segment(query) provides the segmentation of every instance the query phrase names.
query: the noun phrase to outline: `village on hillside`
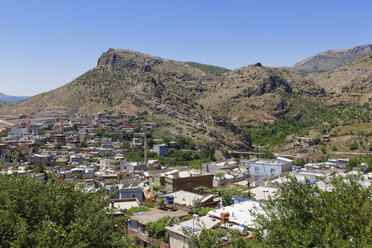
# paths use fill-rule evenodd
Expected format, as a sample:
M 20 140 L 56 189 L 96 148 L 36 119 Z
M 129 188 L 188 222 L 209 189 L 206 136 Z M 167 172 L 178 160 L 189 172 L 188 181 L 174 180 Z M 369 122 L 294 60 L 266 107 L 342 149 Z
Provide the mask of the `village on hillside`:
M 137 245 L 145 247 L 160 243 L 160 247 L 188 247 L 190 242 L 190 233 L 199 234 L 202 228 L 235 230 L 245 237 L 251 239 L 257 238 L 251 231 L 254 221 L 253 211 L 260 211 L 260 203 L 274 197 L 279 185 L 287 180 L 286 174 L 295 177 L 299 182 L 315 184 L 322 190 L 330 190 L 324 179 L 337 175 L 343 176 L 361 174 L 361 184 L 367 187 L 371 184 L 372 174 L 365 163 L 351 163 L 352 159 L 344 158 L 330 158 L 323 162 L 312 162 L 307 159 L 307 153 L 299 153 L 296 158 L 282 154 L 246 153 L 238 153 L 226 152 L 226 159 L 216 161 L 214 147 L 196 148 L 191 139 L 180 136 L 173 138 L 168 135 L 159 136 L 159 123 L 149 122 L 123 115 L 115 115 L 108 111 L 94 115 L 80 115 L 41 117 L 1 129 L 0 149 L 2 174 L 31 177 L 39 181 L 46 180 L 51 177 L 63 181 L 74 181 L 79 189 L 85 192 L 93 192 L 101 190 L 106 198 L 110 199 L 108 209 L 112 209 L 116 216 L 129 216 L 125 229 L 128 235 L 135 238 Z M 304 149 L 316 145 L 316 138 L 299 137 L 295 139 L 287 139 L 286 144 Z M 153 229 L 153 225 L 161 225 L 161 230 Z

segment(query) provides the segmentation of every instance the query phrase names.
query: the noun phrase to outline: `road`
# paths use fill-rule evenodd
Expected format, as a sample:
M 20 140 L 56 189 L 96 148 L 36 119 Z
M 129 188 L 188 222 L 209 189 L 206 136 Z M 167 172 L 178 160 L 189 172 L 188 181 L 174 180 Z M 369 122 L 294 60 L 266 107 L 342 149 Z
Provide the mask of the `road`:
M 0 119 L 0 123 L 8 125 L 15 126 L 15 124 L 11 123 L 1 120 Z

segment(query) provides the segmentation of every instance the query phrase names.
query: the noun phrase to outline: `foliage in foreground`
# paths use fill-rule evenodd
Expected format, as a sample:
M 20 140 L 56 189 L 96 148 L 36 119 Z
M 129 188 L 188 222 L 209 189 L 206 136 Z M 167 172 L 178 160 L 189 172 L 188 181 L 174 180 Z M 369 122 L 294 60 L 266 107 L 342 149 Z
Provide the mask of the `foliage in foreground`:
M 257 234 L 263 240 L 262 244 L 266 247 L 369 247 L 372 243 L 372 186 L 364 187 L 357 181 L 357 177 L 350 176 L 344 179 L 340 177 L 334 177 L 327 183 L 329 191 L 322 191 L 316 185 L 309 182 L 304 184 L 299 182 L 294 177 L 289 177 L 289 180 L 281 185 L 277 193 L 277 200 L 270 200 L 265 202 L 262 207 L 267 215 L 258 215 L 257 223 L 258 225 Z
M 123 223 L 123 219 L 113 217 L 107 210 L 108 202 L 103 200 L 100 192 L 88 194 L 76 189 L 74 184 L 50 180 L 46 182 L 38 182 L 33 179 L 15 176 L 11 178 L 6 176 L 0 175 L 0 241 L 1 247 L 134 247 L 131 240 L 126 238 L 121 227 Z
M 346 178 L 334 177 L 327 182 L 329 191 L 322 191 L 315 184 L 308 181 L 304 184 L 289 176 L 288 181 L 281 184 L 276 194 L 276 198 L 265 201 L 262 206 L 266 215 L 258 214 L 254 209 L 252 213 L 257 216 L 255 233 L 258 237 L 259 241 L 250 240 L 234 232 L 217 229 L 202 229 L 199 236 L 185 230 L 190 238 L 190 246 L 194 248 L 211 248 L 224 246 L 229 239 L 231 247 L 302 247 L 371 247 L 372 241 L 372 186 L 364 187 L 358 182 L 358 177 L 351 176 Z

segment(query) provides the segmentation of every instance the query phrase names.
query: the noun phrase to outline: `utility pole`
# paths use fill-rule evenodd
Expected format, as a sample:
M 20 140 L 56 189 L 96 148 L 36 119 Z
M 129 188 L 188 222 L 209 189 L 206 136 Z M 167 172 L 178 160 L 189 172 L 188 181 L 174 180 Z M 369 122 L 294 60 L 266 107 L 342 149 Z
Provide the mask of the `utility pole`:
M 63 129 L 62 125 L 63 125 L 62 115 L 60 115 L 60 133 L 62 134 L 63 133 Z
M 144 161 L 147 165 L 148 161 L 148 152 L 147 141 L 146 134 L 144 134 Z

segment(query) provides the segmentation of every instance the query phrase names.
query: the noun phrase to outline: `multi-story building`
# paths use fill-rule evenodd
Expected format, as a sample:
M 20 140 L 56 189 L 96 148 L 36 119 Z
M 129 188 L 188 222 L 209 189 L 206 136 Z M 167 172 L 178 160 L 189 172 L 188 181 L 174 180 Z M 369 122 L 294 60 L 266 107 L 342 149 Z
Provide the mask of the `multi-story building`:
M 148 231 L 146 230 L 146 226 L 149 222 L 153 222 L 163 217 L 168 216 L 174 218 L 180 218 L 188 215 L 188 212 L 180 210 L 172 211 L 166 211 L 155 208 L 148 212 L 141 212 L 137 213 L 129 218 L 128 229 L 128 235 L 136 238 L 136 244 L 141 246 L 146 247 L 150 246 L 159 242 L 161 247 L 165 247 L 169 248 L 168 244 L 161 242 L 154 238 L 150 237 Z
M 166 192 L 172 192 L 182 190 L 194 192 L 197 191 L 194 189 L 200 186 L 204 186 L 209 188 L 213 188 L 213 182 L 214 174 L 208 174 L 198 173 L 196 174 L 192 173 L 188 170 L 182 170 L 174 169 L 172 170 L 149 171 L 150 185 L 151 189 L 153 189 L 153 186 L 163 186 Z
M 289 172 L 292 171 L 292 161 L 290 160 L 274 159 L 253 159 L 248 161 L 247 160 L 246 165 L 249 169 L 246 176 L 249 178 L 252 178 L 257 180 L 263 177 L 265 177 L 279 175 L 285 172 Z
M 158 154 L 160 156 L 162 156 L 167 157 L 168 155 L 168 146 L 165 144 L 161 144 L 157 145 L 154 145 L 154 152 Z

